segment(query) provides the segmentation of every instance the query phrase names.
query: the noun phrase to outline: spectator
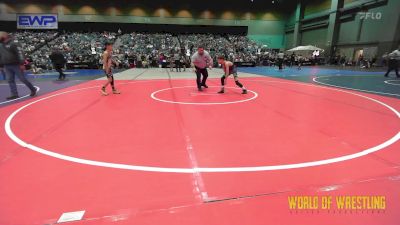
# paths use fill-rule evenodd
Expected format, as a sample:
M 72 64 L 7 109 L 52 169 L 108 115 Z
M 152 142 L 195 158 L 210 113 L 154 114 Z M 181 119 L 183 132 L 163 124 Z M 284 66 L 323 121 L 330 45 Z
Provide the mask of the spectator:
M 400 57 L 400 46 L 395 50 L 391 53 L 387 55 L 388 61 L 388 69 L 385 75 L 385 77 L 388 77 L 390 72 L 393 70 L 396 72 L 396 75 L 399 79 L 400 77 L 400 76 L 398 72 L 398 69 Z
M 65 74 L 63 73 L 63 69 L 65 65 L 66 61 L 66 60 L 63 55 L 59 50 L 55 48 L 49 57 L 53 64 L 55 69 L 59 74 L 59 76 L 58 80 L 65 80 Z
M 23 51 L 21 47 L 18 43 L 13 41 L 9 35 L 5 32 L 0 32 L 0 64 L 3 65 L 5 73 L 7 77 L 11 92 L 11 96 L 6 99 L 11 100 L 19 98 L 16 84 L 15 79 L 15 75 L 29 88 L 31 92 L 30 96 L 35 96 L 37 92 L 36 88 L 26 79 L 24 72 L 25 69 L 24 64 L 25 59 Z

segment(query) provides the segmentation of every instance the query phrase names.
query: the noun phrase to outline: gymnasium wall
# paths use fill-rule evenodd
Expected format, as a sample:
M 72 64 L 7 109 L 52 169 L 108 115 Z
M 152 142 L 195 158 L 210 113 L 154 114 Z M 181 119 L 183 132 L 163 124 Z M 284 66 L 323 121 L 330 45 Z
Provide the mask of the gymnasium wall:
M 284 26 L 286 18 L 284 14 L 275 10 L 261 11 L 258 9 L 242 9 L 233 7 L 232 9 L 220 8 L 211 9 L 185 5 L 185 3 L 173 6 L 169 5 L 164 6 L 140 3 L 126 3 L 123 7 L 99 4 L 95 5 L 85 4 L 81 2 L 68 1 L 67 5 L 52 3 L 19 3 L 0 0 L 0 20 L 7 21 L 15 21 L 15 14 L 20 13 L 58 13 L 60 22 L 97 22 L 120 23 L 158 24 L 197 25 L 224 26 L 244 26 L 248 27 L 248 33 L 249 37 L 272 48 L 282 48 L 284 44 Z
M 309 2 L 305 3 L 304 10 L 304 16 L 306 17 L 313 14 L 318 13 L 329 10 L 331 6 L 331 0 L 321 0 L 315 1 L 307 1 Z
M 371 2 L 367 0 L 344 0 L 344 9 L 352 8 L 351 12 L 341 16 L 339 24 L 338 41 L 337 46 L 344 51 L 349 52 L 359 49 L 375 49 L 375 54 L 379 57 L 384 53 L 392 50 L 398 46 L 400 33 L 400 17 L 399 13 L 400 5 L 400 0 L 389 0 L 385 3 L 379 4 L 372 7 L 364 7 L 363 10 L 375 16 L 379 14 L 382 16 L 379 19 L 375 18 L 371 18 L 360 20 L 359 7 L 362 3 Z M 332 0 L 325 0 L 313 5 L 308 4 L 304 6 L 304 15 L 305 21 L 302 25 L 302 31 L 300 35 L 302 45 L 312 44 L 322 48 L 327 48 L 327 33 L 329 14 L 328 4 L 330 6 Z M 295 21 L 293 12 L 285 24 L 285 49 L 293 48 L 293 29 Z M 312 25 L 316 25 L 314 29 Z
M 285 49 L 289 49 L 293 47 L 295 45 L 293 44 L 294 38 L 294 33 L 292 32 L 288 32 L 290 33 L 286 33 L 285 38 Z
M 293 41 L 294 35 L 294 28 L 296 20 L 296 14 L 294 9 L 288 16 L 285 25 L 285 31 L 284 40 L 284 44 L 283 48 L 285 49 L 289 49 L 293 47 L 294 47 L 294 39 Z
M 322 48 L 326 48 L 327 32 L 327 24 L 324 26 L 317 26 L 314 28 L 310 28 L 310 24 L 315 23 L 315 21 L 304 23 L 302 31 L 299 36 L 301 45 L 313 45 Z M 304 6 L 304 18 L 308 19 L 316 16 L 322 13 L 326 13 L 330 10 L 331 4 L 331 0 L 317 0 L 319 1 L 313 0 L 315 1 L 307 1 Z M 286 24 L 287 27 L 292 27 L 289 32 L 286 33 L 285 38 L 285 48 L 288 49 L 294 47 L 293 44 L 293 36 L 293 29 L 295 21 L 295 12 L 293 12 L 289 18 Z M 328 20 L 325 17 L 324 20 Z
M 338 46 L 343 49 L 349 48 L 358 49 L 361 47 L 365 50 L 372 49 L 376 49 L 374 53 L 377 57 L 381 57 L 385 52 L 389 52 L 398 46 L 400 39 L 399 35 L 400 29 L 400 14 L 399 16 L 400 1 L 396 0 L 389 0 L 387 4 L 376 8 L 369 9 L 368 12 L 375 16 L 381 14 L 381 18 L 370 18 L 362 20 L 360 19 L 361 15 L 355 15 L 353 19 L 341 23 L 339 30 Z
M 301 34 L 301 44 L 304 45 L 311 45 L 316 46 L 321 48 L 325 48 L 326 47 L 327 33 L 327 28 L 321 28 L 319 29 L 315 29 L 304 31 Z
M 306 17 L 313 14 L 324 12 L 326 12 L 330 10 L 332 0 L 310 0 L 305 3 L 304 9 L 304 13 L 305 17 Z M 350 5 L 359 2 L 363 1 L 361 0 L 344 0 L 344 5 Z
M 400 1 L 396 0 L 390 0 L 387 5 L 386 5 L 368 10 L 368 12 L 376 14 L 378 13 L 382 14 L 380 19 L 373 19 L 373 18 L 362 20 L 360 19 L 361 15 L 355 15 L 353 19 L 342 23 L 339 30 L 339 44 L 353 43 L 384 42 L 388 42 L 392 41 L 396 31 L 396 27 L 399 21 L 399 17 Z M 360 36 L 357 35 L 360 30 Z

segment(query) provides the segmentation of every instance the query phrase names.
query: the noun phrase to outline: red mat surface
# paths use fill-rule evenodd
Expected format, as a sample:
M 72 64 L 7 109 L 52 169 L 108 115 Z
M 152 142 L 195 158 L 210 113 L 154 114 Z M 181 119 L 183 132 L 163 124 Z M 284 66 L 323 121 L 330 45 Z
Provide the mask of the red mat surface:
M 0 224 L 53 224 L 63 212 L 86 210 L 85 220 L 75 224 L 265 224 L 272 220 L 276 224 L 317 224 L 328 219 L 338 222 L 346 218 L 346 224 L 363 224 L 371 219 L 393 225 L 399 218 L 396 213 L 400 207 L 395 198 L 395 189 L 399 190 L 400 143 L 396 142 L 377 152 L 351 160 L 324 165 L 293 169 L 246 172 L 224 172 L 170 173 L 163 169 L 176 168 L 180 169 L 276 166 L 324 160 L 356 153 L 383 143 L 397 134 L 400 129 L 399 118 L 388 108 L 365 97 L 373 98 L 400 111 L 400 100 L 367 94 L 362 97 L 333 89 L 301 83 L 270 78 L 247 78 L 242 81 L 252 92 L 244 96 L 231 85 L 224 95 L 218 95 L 218 80 L 209 80 L 210 88 L 201 93 L 197 92 L 192 80 L 119 81 L 118 85 L 123 94 L 104 97 L 99 95 L 100 81 L 93 81 L 0 109 L 0 121 L 3 125 L 11 113 L 30 102 L 38 101 L 17 113 L 11 122 L 11 128 L 15 135 L 25 142 L 49 151 L 78 159 L 95 161 L 99 164 L 158 167 L 160 172 L 139 171 L 82 164 L 44 155 L 22 147 L 10 139 L 3 129 L 0 133 L 1 152 L 0 185 Z M 318 193 L 322 187 L 333 185 L 338 188 L 332 194 L 360 195 L 365 194 L 386 195 L 390 201 L 384 213 L 377 215 L 358 213 L 341 215 L 323 212 L 316 215 L 301 213 L 295 215 L 288 209 L 287 195 Z

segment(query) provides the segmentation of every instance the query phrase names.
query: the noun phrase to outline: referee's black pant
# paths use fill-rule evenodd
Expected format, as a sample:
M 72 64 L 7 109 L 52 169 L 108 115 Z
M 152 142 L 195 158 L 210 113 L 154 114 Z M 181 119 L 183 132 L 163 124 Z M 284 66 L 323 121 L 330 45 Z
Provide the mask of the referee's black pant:
M 208 72 L 207 68 L 203 68 L 203 69 L 196 67 L 195 66 L 196 70 L 196 74 L 197 78 L 196 80 L 198 89 L 199 88 L 200 88 L 205 85 L 206 85 L 206 81 L 208 77 Z

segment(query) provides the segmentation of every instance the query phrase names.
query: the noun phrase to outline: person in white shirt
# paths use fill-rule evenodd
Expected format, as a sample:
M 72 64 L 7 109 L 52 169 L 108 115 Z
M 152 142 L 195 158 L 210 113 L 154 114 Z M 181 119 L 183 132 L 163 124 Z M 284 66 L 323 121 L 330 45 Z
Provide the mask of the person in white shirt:
M 391 53 L 387 55 L 388 61 L 388 69 L 385 75 L 385 77 L 388 77 L 390 72 L 393 70 L 395 71 L 397 77 L 400 78 L 400 76 L 398 70 L 399 63 L 400 57 L 400 46 L 395 50 Z
M 206 52 L 202 46 L 199 46 L 197 52 L 192 55 L 191 60 L 192 67 L 196 70 L 195 71 L 197 78 L 196 80 L 198 89 L 200 91 L 202 91 L 202 87 L 207 88 L 206 81 L 208 77 L 208 73 L 207 68 L 211 69 L 213 65 L 213 61 L 209 53 L 207 51 Z M 200 77 L 203 76 L 203 78 Z

